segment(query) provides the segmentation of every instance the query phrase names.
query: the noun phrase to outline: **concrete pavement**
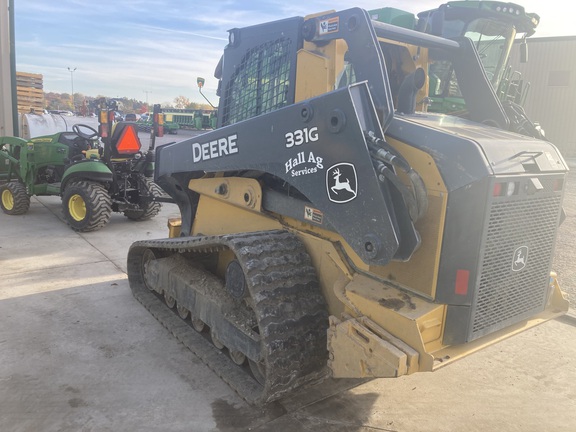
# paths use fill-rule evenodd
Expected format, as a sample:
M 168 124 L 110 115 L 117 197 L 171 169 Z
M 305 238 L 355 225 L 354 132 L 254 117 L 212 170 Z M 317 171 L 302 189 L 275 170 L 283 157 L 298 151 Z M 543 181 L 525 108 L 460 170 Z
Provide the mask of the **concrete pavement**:
M 167 216 L 178 213 L 175 205 L 165 204 L 160 215 L 147 222 L 132 222 L 115 213 L 107 227 L 97 232 L 81 234 L 71 231 L 60 218 L 60 199 L 56 197 L 33 198 L 30 211 L 23 216 L 0 216 L 0 432 L 55 431 L 270 431 L 514 431 L 576 431 L 576 329 L 570 322 L 558 321 L 549 322 L 431 374 L 419 374 L 398 379 L 370 381 L 354 387 L 323 385 L 263 409 L 251 408 L 155 320 L 131 295 L 125 272 L 127 248 L 135 240 L 165 237 Z

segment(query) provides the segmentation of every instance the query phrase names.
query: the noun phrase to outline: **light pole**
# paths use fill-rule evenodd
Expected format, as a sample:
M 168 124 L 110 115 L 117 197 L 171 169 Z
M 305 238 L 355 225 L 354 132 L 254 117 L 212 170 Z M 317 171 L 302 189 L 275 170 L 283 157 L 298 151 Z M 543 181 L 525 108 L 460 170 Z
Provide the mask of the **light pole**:
M 143 92 L 146 93 L 146 107 L 149 112 L 148 99 L 148 94 L 153 92 L 151 91 L 144 90 Z
M 72 69 L 69 67 L 67 68 L 71 75 L 71 86 L 72 92 L 71 96 L 72 102 L 72 108 L 75 115 L 75 111 L 74 95 L 73 76 L 74 71 L 77 69 L 76 67 Z

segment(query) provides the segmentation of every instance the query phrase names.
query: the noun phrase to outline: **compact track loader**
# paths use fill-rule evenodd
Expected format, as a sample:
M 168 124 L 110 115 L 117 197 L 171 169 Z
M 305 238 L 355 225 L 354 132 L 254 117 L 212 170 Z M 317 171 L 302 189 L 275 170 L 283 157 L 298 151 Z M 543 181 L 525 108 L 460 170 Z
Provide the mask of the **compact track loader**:
M 168 238 L 134 242 L 127 256 L 130 287 L 138 300 L 249 403 L 262 404 L 290 394 L 296 389 L 329 376 L 336 378 L 396 377 L 421 371 L 433 371 L 479 349 L 566 312 L 568 305 L 551 270 L 556 234 L 563 215 L 562 204 L 567 166 L 554 144 L 508 131 L 508 118 L 485 73 L 474 45 L 467 38 L 446 39 L 370 20 L 368 12 L 357 8 L 229 30 L 229 42 L 216 70 L 220 99 L 217 130 L 158 148 L 154 179 L 178 204 L 182 217 L 168 220 Z M 466 118 L 426 112 L 428 73 L 434 62 L 451 62 L 466 104 Z

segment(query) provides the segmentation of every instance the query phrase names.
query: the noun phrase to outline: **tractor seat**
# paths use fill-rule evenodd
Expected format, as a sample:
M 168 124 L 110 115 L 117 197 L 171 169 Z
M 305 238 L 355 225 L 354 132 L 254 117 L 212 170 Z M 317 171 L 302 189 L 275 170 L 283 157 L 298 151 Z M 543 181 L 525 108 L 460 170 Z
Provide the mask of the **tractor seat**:
M 62 132 L 59 137 L 58 142 L 65 145 L 69 146 L 69 158 L 71 159 L 75 157 L 83 154 L 83 152 L 88 150 L 92 147 L 90 141 L 83 138 L 72 132 Z
M 141 143 L 138 134 L 138 130 L 136 124 L 133 122 L 119 122 L 115 124 L 110 141 L 111 154 L 113 158 L 123 158 L 130 157 L 141 150 Z

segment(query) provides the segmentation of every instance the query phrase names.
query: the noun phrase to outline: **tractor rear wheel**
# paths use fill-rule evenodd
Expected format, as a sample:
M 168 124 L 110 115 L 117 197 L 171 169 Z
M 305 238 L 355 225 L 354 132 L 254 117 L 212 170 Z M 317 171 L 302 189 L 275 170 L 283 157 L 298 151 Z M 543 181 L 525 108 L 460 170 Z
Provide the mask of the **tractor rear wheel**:
M 83 232 L 95 231 L 105 226 L 108 222 L 110 218 L 112 210 L 112 205 L 111 198 L 108 192 L 102 184 L 90 181 L 73 181 L 68 184 L 63 192 L 62 201 L 62 209 L 65 220 L 72 229 L 76 231 Z
M 162 191 L 159 186 L 145 176 L 142 175 L 138 177 L 139 198 L 147 200 L 140 204 L 140 208 L 136 210 L 126 210 L 122 213 L 129 219 L 135 221 L 143 221 L 151 219 L 159 213 L 161 209 L 161 204 L 155 201 L 151 201 L 150 198 L 162 195 Z
M 29 209 L 30 205 L 30 197 L 28 196 L 26 188 L 24 184 L 19 182 L 10 182 L 0 186 L 0 206 L 5 213 L 11 215 L 18 215 L 26 213 Z

